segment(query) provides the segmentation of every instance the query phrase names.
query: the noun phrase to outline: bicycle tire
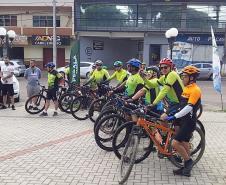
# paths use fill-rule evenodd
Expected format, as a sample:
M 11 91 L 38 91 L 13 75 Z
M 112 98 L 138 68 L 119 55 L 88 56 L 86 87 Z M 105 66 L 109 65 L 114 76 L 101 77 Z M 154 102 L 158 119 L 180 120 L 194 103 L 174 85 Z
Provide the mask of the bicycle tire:
M 136 154 L 139 142 L 139 137 L 137 135 L 131 134 L 130 134 L 129 138 L 126 144 L 124 149 L 123 154 L 120 160 L 120 171 L 119 169 L 120 175 L 119 184 L 121 184 L 125 183 L 128 179 L 133 167 L 135 163 Z M 123 168 L 127 162 L 128 159 L 130 159 L 129 161 L 128 170 L 127 168 L 123 174 Z M 132 145 L 132 149 L 131 152 L 128 153 L 129 154 L 129 158 L 127 155 L 127 153 L 130 145 Z
M 113 136 L 115 132 L 119 125 L 120 125 L 126 122 L 126 120 L 121 116 L 117 114 L 111 114 L 113 115 L 109 115 L 100 120 L 99 124 L 96 127 L 94 132 L 95 140 L 98 146 L 102 149 L 108 151 L 113 151 L 112 144 L 112 142 Z M 114 122 L 109 122 L 110 119 L 110 121 L 112 120 Z M 103 133 L 105 135 L 100 135 Z M 110 145 L 109 143 L 110 141 Z M 105 136 L 107 137 L 104 137 Z
M 71 93 L 64 93 L 60 98 L 58 102 L 59 102 L 59 109 L 63 112 L 67 113 L 71 113 L 70 107 L 71 109 L 71 104 L 76 97 L 79 97 L 75 95 L 77 94 Z
M 93 122 L 97 121 L 96 120 L 96 118 L 94 116 L 94 112 L 97 112 L 95 111 L 99 112 L 100 115 L 102 107 L 105 103 L 106 101 L 106 100 L 102 98 L 100 99 L 94 100 L 91 104 L 88 111 L 89 119 Z
M 43 111 L 45 107 L 46 99 L 46 97 L 40 94 L 36 95 L 35 95 L 27 99 L 27 100 L 25 104 L 25 110 L 30 114 L 37 114 Z M 33 98 L 37 98 L 36 101 L 36 103 L 35 103 L 38 109 L 38 110 L 29 109 L 29 105 L 30 101 L 32 101 Z M 44 100 L 43 104 L 41 104 L 42 100 Z
M 89 98 L 85 96 L 78 96 L 80 97 L 76 97 L 71 104 L 71 106 L 70 110 L 73 117 L 78 120 L 84 120 L 88 119 L 88 109 L 87 111 L 89 102 L 90 100 L 91 102 L 90 98 Z M 84 110 L 83 114 L 80 112 Z M 86 115 L 83 115 L 84 114 Z
M 122 152 L 120 152 L 120 149 L 124 147 L 127 141 L 128 141 L 129 135 L 131 133 L 132 129 L 133 126 L 137 124 L 136 123 L 132 121 L 122 124 L 120 127 L 119 126 L 113 137 L 112 143 L 112 147 L 114 152 L 117 157 L 117 158 L 121 159 Z M 145 145 L 144 151 L 140 157 L 137 156 L 135 160 L 135 164 L 139 163 L 146 159 L 150 154 L 153 150 L 153 142 L 150 138 L 146 132 L 146 131 L 143 130 L 145 135 L 147 136 L 143 138 L 148 140 L 146 140 L 147 145 Z M 119 143 L 117 143 L 119 135 L 123 132 L 124 128 L 125 130 L 125 136 L 121 142 Z
M 196 127 L 194 132 L 193 133 L 196 131 L 197 131 L 197 132 L 200 136 L 201 139 L 199 144 L 201 144 L 201 147 L 199 148 L 200 152 L 198 155 L 198 157 L 194 159 L 194 158 L 192 158 L 193 157 L 193 151 L 191 151 L 191 158 L 194 160 L 193 161 L 193 166 L 198 163 L 198 162 L 201 158 L 202 157 L 205 150 L 205 137 L 202 131 L 199 127 Z M 177 160 L 176 161 L 174 156 L 170 156 L 172 157 L 169 157 L 169 159 L 172 163 L 174 165 L 179 168 L 183 167 L 183 163 L 179 163 Z M 171 144 L 173 139 L 172 137 L 169 145 L 168 151 L 171 152 L 173 151 L 173 148 Z M 198 152 L 196 151 L 194 154 L 195 154 Z
M 95 133 L 95 129 L 101 119 L 103 119 L 105 116 L 113 114 L 117 114 L 117 111 L 116 110 L 108 109 L 103 111 L 102 111 L 98 117 L 97 118 L 94 124 L 94 131 Z
M 201 117 L 203 111 L 203 107 L 201 103 L 196 113 L 197 115 L 196 114 L 197 118 L 197 119 Z

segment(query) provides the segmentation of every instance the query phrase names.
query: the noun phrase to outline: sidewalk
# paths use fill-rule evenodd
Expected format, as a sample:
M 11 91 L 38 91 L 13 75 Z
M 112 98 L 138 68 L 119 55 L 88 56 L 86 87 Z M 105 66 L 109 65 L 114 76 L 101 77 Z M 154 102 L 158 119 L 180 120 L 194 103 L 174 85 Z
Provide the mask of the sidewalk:
M 22 185 L 27 184 L 31 185 L 44 184 L 52 185 L 56 184 L 63 185 L 97 185 L 109 185 L 118 184 L 117 177 L 119 160 L 110 152 L 106 152 L 98 148 L 94 140 L 93 131 L 93 124 L 88 120 L 82 122 L 75 120 L 72 116 L 60 113 L 59 117 L 54 117 L 41 118 L 36 115 L 28 115 L 24 110 L 24 106 L 19 106 L 15 112 L 8 109 L 0 111 L 0 148 L 0 185 L 6 185 L 18 184 Z M 206 149 L 201 161 L 194 167 L 191 178 L 173 176 L 172 171 L 175 167 L 166 159 L 158 159 L 155 153 L 150 155 L 148 159 L 139 164 L 135 165 L 127 183 L 129 185 L 176 185 L 226 185 L 226 121 L 226 113 L 214 112 L 204 112 L 201 119 L 206 129 Z M 53 114 L 50 110 L 49 115 Z

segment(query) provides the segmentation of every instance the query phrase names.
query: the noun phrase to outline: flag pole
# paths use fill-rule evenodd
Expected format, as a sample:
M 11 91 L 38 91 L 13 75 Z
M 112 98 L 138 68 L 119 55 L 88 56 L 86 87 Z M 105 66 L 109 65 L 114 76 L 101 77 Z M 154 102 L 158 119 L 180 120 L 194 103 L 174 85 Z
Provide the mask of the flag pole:
M 222 93 L 220 93 L 221 97 L 222 110 L 223 112 L 224 108 L 223 103 L 223 98 Z

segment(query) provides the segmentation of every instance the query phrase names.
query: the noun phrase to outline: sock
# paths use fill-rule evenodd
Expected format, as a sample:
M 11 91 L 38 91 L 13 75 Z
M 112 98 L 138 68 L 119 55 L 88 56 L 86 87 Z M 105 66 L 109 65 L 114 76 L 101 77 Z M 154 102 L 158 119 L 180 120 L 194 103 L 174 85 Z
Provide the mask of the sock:
M 47 111 L 45 110 L 42 112 L 47 113 Z

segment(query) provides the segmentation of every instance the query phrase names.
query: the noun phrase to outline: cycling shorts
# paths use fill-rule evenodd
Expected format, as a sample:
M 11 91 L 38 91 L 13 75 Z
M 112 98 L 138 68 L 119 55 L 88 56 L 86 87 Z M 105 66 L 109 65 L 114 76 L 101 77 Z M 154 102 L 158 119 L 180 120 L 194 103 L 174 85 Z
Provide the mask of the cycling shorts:
M 47 98 L 47 100 L 51 100 L 52 99 L 54 101 L 58 100 L 57 99 L 57 89 L 55 88 L 50 88 L 52 89 L 48 89 L 47 94 L 46 100 Z

